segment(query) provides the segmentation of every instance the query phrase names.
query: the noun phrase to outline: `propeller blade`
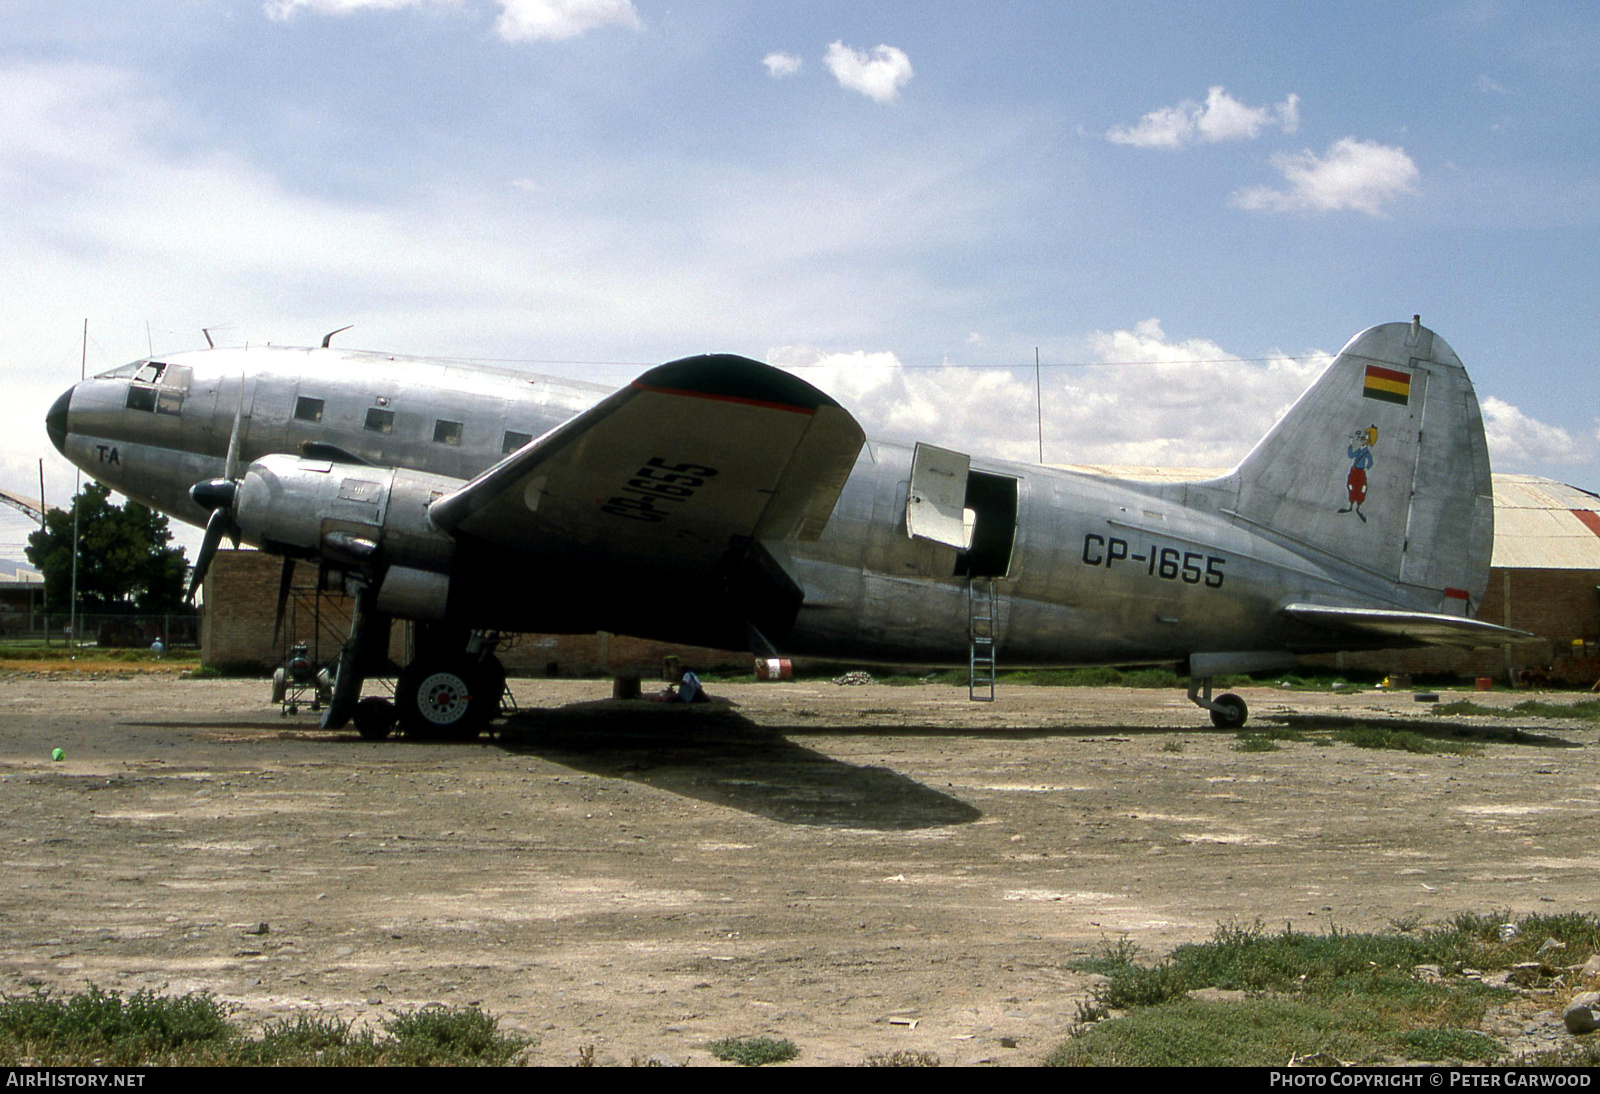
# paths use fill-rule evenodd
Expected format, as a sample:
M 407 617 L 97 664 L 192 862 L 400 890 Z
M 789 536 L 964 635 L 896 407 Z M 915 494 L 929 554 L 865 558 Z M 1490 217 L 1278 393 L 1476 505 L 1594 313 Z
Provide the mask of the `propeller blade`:
M 286 556 L 283 559 L 278 590 L 272 647 L 277 647 L 285 617 L 287 603 L 291 588 L 295 565 L 293 558 Z
M 198 552 L 186 599 L 187 603 L 192 603 L 214 557 L 223 534 L 231 520 L 228 510 L 224 507 L 219 507 L 213 510 L 207 522 L 202 542 Z

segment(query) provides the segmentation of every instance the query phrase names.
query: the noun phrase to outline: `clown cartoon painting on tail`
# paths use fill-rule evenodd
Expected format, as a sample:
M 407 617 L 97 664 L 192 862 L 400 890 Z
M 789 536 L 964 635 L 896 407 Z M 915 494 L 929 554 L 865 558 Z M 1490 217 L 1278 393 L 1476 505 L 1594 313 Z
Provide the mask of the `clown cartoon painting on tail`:
M 1337 512 L 1344 513 L 1354 511 L 1364 524 L 1367 519 L 1360 509 L 1366 497 L 1368 479 L 1367 472 L 1373 465 L 1372 447 L 1376 444 L 1378 433 L 1375 424 L 1357 431 L 1350 435 L 1347 453 L 1352 462 L 1347 478 L 1348 505 Z

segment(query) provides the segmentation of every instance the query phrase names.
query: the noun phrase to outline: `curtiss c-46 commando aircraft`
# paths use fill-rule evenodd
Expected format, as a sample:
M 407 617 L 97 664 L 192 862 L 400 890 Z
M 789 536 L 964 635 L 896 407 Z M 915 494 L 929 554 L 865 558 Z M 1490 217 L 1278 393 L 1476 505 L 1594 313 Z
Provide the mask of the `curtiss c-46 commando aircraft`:
M 474 736 L 497 710 L 505 676 L 493 654 L 500 633 L 618 633 L 687 644 L 846 661 L 991 666 L 997 648 L 1008 666 L 1177 663 L 1190 677 L 1189 695 L 1220 726 L 1241 726 L 1248 711 L 1237 695 L 1210 696 L 1213 675 L 1289 667 L 1298 654 L 1428 644 L 1493 645 L 1527 636 L 1471 618 L 1487 586 L 1493 531 L 1490 468 L 1478 403 L 1464 367 L 1446 342 L 1414 319 L 1362 331 L 1233 471 L 1205 481 L 1141 483 L 868 440 L 850 413 L 822 391 L 781 370 L 730 354 L 690 357 L 650 369 L 621 390 L 486 367 L 322 348 L 211 349 L 137 361 L 74 385 L 48 411 L 48 435 L 66 457 L 113 490 L 206 530 L 193 575 L 197 587 L 224 535 L 285 557 L 280 613 L 292 559 L 315 560 L 356 599 L 324 724 L 384 737 L 395 720 L 414 730 Z M 394 618 L 418 623 L 417 655 L 401 673 L 394 702 L 359 698 L 364 678 L 383 663 Z

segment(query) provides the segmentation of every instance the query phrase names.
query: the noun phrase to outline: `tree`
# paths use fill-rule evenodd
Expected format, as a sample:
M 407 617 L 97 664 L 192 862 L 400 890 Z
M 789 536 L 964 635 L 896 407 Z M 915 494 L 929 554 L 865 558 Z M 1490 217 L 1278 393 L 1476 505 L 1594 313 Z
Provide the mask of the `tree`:
M 80 610 L 90 612 L 133 610 L 152 613 L 182 610 L 187 562 L 182 548 L 170 546 L 172 538 L 167 518 L 132 500 L 120 507 L 110 503 L 108 487 L 90 482 L 74 500 L 72 509 L 48 512 L 44 528 L 29 536 L 26 552 L 29 561 L 44 575 L 48 602 L 53 605 L 69 604 L 72 582 L 72 541 L 75 511 L 78 518 L 80 546 L 77 577 Z

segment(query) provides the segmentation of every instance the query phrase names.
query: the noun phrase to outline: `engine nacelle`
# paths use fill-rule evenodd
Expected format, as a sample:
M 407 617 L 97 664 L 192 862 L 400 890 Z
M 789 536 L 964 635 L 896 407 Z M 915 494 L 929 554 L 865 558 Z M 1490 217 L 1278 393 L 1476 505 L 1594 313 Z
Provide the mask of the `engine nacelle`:
M 432 526 L 426 511 L 434 500 L 463 486 L 464 480 L 420 472 L 276 454 L 254 461 L 246 470 L 233 504 L 233 518 L 247 539 L 291 554 L 316 556 L 372 574 L 389 573 L 406 609 L 393 613 L 412 618 L 442 618 L 456 541 Z M 379 589 L 381 607 L 388 580 Z

